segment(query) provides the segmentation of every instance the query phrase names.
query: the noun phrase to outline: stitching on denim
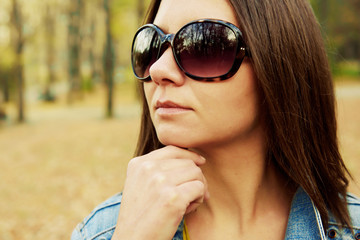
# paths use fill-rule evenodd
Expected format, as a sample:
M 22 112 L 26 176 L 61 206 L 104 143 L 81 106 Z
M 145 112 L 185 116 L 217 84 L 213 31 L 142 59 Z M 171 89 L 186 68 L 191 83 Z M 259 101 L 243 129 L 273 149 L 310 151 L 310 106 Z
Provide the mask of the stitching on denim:
M 111 231 L 115 229 L 116 225 L 114 225 L 114 226 L 102 231 L 103 232 L 100 232 L 90 238 L 89 240 L 92 240 L 102 235 L 103 234 L 104 234 Z
M 84 234 L 83 231 L 83 226 L 77 225 L 76 229 L 74 230 L 77 231 L 81 238 L 81 239 L 86 240 L 85 232 Z
M 96 213 L 106 208 L 121 204 L 121 199 L 115 202 L 108 203 L 104 205 L 100 205 L 99 207 L 95 208 L 91 214 L 83 220 L 82 224 L 81 229 L 84 228 L 87 223 L 93 218 Z M 122 194 L 119 195 L 122 196 Z M 116 196 L 115 194 L 114 196 Z
M 360 199 L 356 196 L 350 193 L 347 193 L 347 204 L 350 205 L 358 205 L 356 206 L 360 205 Z
M 324 229 L 321 218 L 320 214 L 318 210 L 314 204 L 313 201 L 311 201 L 315 214 L 317 222 L 318 228 L 319 228 L 320 236 L 322 240 L 326 240 L 325 236 Z
M 343 228 L 348 228 L 348 227 L 342 224 L 336 222 L 330 221 L 328 223 L 335 226 Z M 352 224 L 351 226 L 353 229 L 360 230 L 360 226 L 356 226 Z

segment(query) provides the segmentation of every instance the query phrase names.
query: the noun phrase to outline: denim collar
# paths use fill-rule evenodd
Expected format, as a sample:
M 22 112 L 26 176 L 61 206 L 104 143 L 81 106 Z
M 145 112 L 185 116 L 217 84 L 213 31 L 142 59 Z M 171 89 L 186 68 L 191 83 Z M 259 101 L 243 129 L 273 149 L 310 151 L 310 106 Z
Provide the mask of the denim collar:
M 319 212 L 306 192 L 300 187 L 296 192 L 293 198 L 286 231 L 285 240 L 296 240 L 300 239 L 313 240 L 326 240 L 321 219 Z M 173 240 L 183 240 L 183 228 L 184 222 L 182 221 L 178 228 Z
M 292 201 L 291 208 L 286 231 L 285 240 L 295 240 L 302 239 L 313 240 L 317 239 L 326 240 L 324 231 L 323 226 L 319 212 L 310 198 L 307 194 L 302 188 L 298 188 L 297 192 L 296 192 Z

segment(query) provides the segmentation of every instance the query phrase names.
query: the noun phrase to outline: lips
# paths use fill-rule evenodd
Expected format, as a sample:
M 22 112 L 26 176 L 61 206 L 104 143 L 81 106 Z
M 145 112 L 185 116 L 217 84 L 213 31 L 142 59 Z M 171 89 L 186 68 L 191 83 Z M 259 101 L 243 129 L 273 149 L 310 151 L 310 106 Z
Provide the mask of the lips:
M 193 110 L 192 108 L 170 101 L 157 101 L 155 105 L 155 110 L 160 114 L 169 114 L 180 113 L 186 111 Z
M 188 109 L 188 108 L 176 103 L 170 101 L 166 101 L 162 102 L 161 101 L 157 101 L 156 104 L 155 108 L 157 109 L 160 108 L 181 108 Z

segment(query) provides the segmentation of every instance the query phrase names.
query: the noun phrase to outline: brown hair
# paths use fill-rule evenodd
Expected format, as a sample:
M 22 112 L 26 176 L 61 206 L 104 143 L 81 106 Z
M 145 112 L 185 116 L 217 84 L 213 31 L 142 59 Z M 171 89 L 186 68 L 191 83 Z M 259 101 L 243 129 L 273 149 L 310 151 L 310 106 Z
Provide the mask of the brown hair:
M 334 214 L 338 221 L 345 225 L 350 226 L 350 219 L 346 204 L 346 191 L 348 184 L 347 176 L 350 176 L 339 152 L 337 136 L 337 127 L 335 111 L 335 98 L 333 84 L 326 53 L 319 25 L 307 0 L 268 0 L 264 1 L 244 0 L 229 0 L 235 12 L 244 35 L 245 41 L 251 52 L 251 59 L 259 84 L 261 93 L 264 97 L 264 109 L 267 121 L 267 137 L 270 158 L 283 170 L 290 180 L 304 189 L 317 207 L 326 227 L 329 217 L 327 208 Z M 143 105 L 143 110 L 141 128 L 136 155 L 143 155 L 162 146 L 158 139 L 153 125 L 151 121 L 148 107 L 143 92 L 142 85 L 140 85 Z M 161 0 L 153 0 L 149 9 L 147 22 L 152 22 L 158 10 Z

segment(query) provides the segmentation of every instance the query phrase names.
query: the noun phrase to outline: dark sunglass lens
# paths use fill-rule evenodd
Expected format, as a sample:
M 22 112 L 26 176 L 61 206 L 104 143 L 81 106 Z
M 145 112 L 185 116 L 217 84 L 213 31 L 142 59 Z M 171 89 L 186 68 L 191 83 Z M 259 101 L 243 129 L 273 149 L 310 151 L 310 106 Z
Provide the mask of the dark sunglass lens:
M 233 64 L 236 57 L 237 41 L 237 37 L 232 29 L 220 23 L 206 22 L 198 22 L 187 26 L 180 31 L 174 41 L 174 45 L 176 48 L 176 53 L 179 63 L 186 72 L 197 77 L 208 78 L 213 78 L 221 76 L 228 73 L 232 67 Z
M 133 43 L 132 54 L 132 62 L 133 68 L 135 75 L 139 78 L 145 78 L 149 76 L 149 69 L 154 62 L 156 61 L 160 44 L 160 40 L 158 34 L 154 28 L 146 27 L 139 31 L 136 36 Z

